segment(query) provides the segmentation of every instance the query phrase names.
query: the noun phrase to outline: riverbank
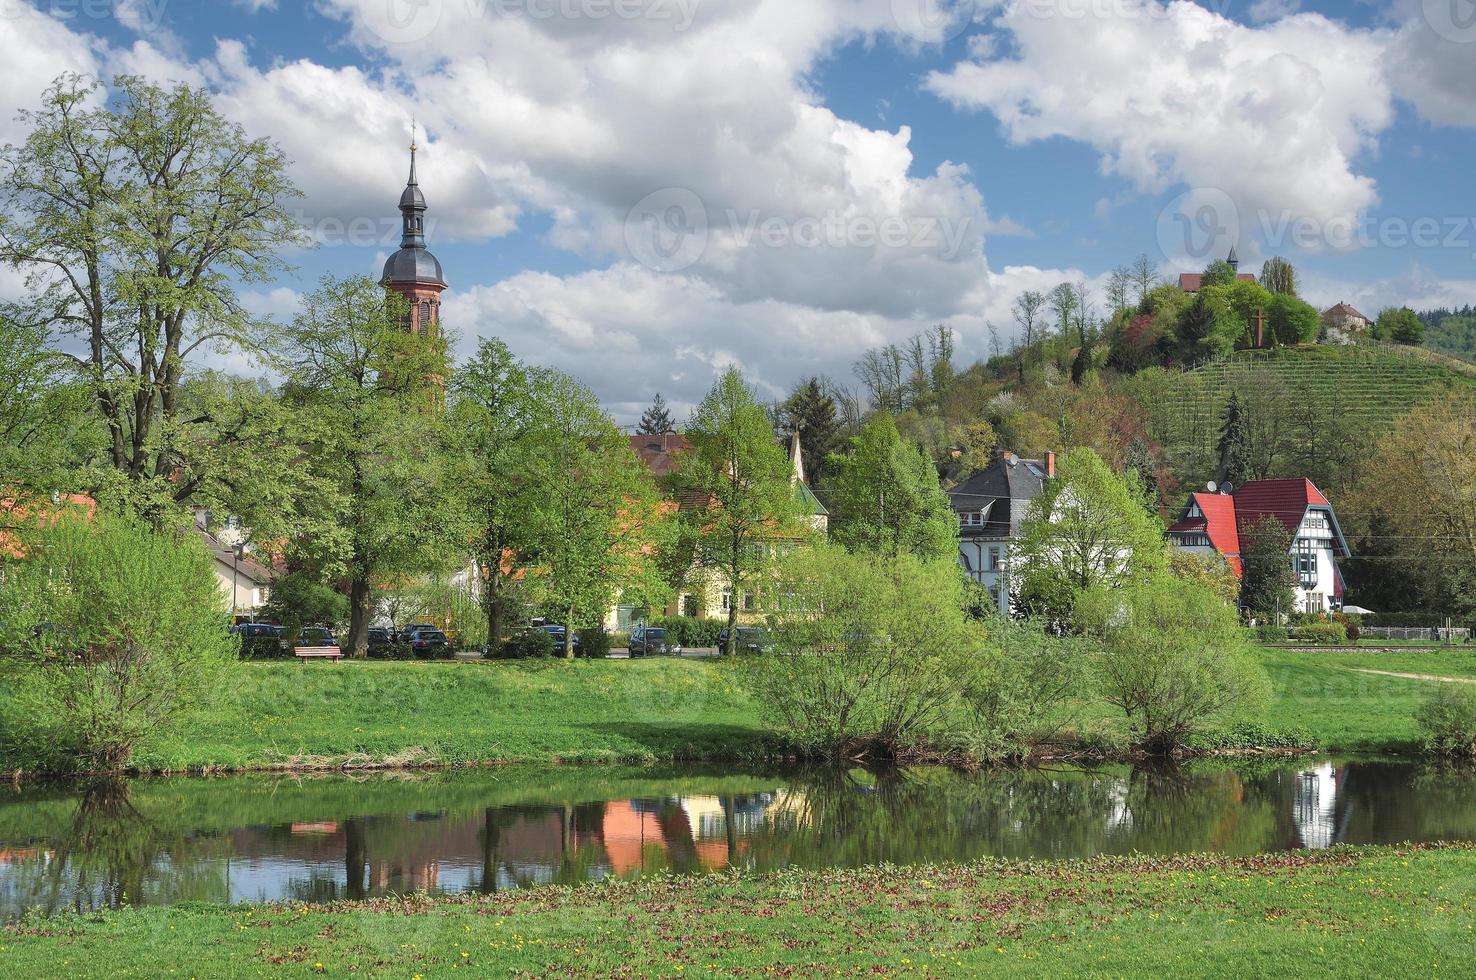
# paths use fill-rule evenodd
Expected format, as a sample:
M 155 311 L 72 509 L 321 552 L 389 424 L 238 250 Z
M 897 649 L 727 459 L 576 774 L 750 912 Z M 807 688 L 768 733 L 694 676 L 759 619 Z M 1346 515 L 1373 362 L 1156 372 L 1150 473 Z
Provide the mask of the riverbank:
M 29 920 L 0 928 L 0 969 L 13 976 L 137 977 L 179 976 L 438 976 L 451 973 L 544 976 L 822 975 L 1187 976 L 1221 975 L 1302 976 L 1313 963 L 1319 976 L 1467 976 L 1476 957 L 1476 852 L 1470 844 L 1298 852 L 1247 858 L 1115 858 L 1063 863 L 1007 863 L 673 878 L 440 899 L 420 897 L 317 906 L 175 907 Z
M 437 767 L 529 763 L 716 761 L 741 762 L 771 761 L 793 753 L 744 691 L 738 664 L 718 659 L 655 658 L 629 661 L 453 662 L 241 663 L 236 681 L 220 702 L 167 736 L 148 739 L 138 749 L 134 762 L 140 772 L 161 773 Z M 1229 722 L 1198 740 L 1203 751 L 1266 749 L 1408 754 L 1419 750 L 1414 713 L 1435 678 L 1476 678 L 1476 655 L 1466 651 L 1314 652 L 1265 649 L 1259 653 L 1273 683 L 1273 698 L 1263 717 Z M 64 739 L 34 724 L 7 699 L 16 684 L 0 689 L 0 772 L 65 771 Z M 1062 754 L 1080 745 L 1110 756 L 1125 751 L 1124 725 L 1118 711 L 1103 703 L 1074 704 Z

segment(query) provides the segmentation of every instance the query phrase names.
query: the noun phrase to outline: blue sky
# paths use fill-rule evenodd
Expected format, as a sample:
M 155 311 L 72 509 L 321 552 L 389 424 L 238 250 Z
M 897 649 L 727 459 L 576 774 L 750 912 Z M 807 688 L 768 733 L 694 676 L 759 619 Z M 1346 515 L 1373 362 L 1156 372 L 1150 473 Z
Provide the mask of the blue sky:
M 322 245 L 293 257 L 299 271 L 247 296 L 262 315 L 286 316 L 319 275 L 375 271 L 393 246 L 411 113 L 423 121 L 421 175 L 430 208 L 430 239 L 451 283 L 445 314 L 467 347 L 480 336 L 502 335 L 526 358 L 571 370 L 626 421 L 659 389 L 685 408 L 726 364 L 739 363 L 766 394 L 777 395 L 808 372 L 846 378 L 859 351 L 947 320 L 969 355 L 988 354 L 990 323 L 1008 340 L 1014 296 L 1067 279 L 1097 286 L 1112 267 L 1146 251 L 1169 273 L 1195 267 L 1233 241 L 1252 272 L 1273 253 L 1292 258 L 1314 303 L 1349 299 L 1372 316 L 1384 305 L 1476 302 L 1476 93 L 1476 4 L 1471 0 L 1361 2 L 1082 0 L 810 0 L 55 0 L 0 0 L 0 53 L 14 68 L 0 86 L 0 100 L 25 107 L 58 70 L 130 71 L 206 85 L 249 132 L 276 138 L 294 159 L 302 219 Z M 7 120 L 0 139 L 21 135 Z

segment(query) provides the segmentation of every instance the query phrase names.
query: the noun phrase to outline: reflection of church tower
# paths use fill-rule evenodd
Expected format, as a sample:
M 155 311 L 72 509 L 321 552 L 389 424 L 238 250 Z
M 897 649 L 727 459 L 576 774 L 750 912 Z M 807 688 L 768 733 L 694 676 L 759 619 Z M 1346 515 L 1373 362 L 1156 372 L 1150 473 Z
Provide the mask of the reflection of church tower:
M 409 178 L 399 203 L 402 219 L 402 240 L 400 249 L 389 258 L 384 267 L 381 284 L 405 297 L 410 309 L 405 322 L 406 328 L 415 333 L 439 333 L 440 295 L 447 288 L 439 261 L 427 250 L 424 232 L 425 199 L 417 183 L 415 157 L 417 146 L 412 142 Z

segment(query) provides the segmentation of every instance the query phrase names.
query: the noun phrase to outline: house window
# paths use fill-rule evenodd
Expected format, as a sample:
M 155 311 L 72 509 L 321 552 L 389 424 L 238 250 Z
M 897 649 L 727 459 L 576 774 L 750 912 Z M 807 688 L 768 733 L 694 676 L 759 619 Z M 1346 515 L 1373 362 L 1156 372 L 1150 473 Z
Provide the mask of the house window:
M 721 600 L 721 611 L 725 613 L 731 611 L 732 607 L 733 596 L 731 590 L 723 590 Z
M 744 612 L 751 613 L 756 611 L 757 606 L 755 593 L 750 591 L 742 593 L 742 608 Z
M 999 571 L 1001 563 L 1001 550 L 998 546 L 989 548 L 989 571 Z
M 683 596 L 682 603 L 682 615 L 689 618 L 695 618 L 701 616 L 701 609 L 697 597 L 692 595 Z
M 1298 540 L 1296 546 L 1295 569 L 1303 589 L 1313 589 L 1317 584 L 1317 551 L 1314 540 L 1302 538 Z

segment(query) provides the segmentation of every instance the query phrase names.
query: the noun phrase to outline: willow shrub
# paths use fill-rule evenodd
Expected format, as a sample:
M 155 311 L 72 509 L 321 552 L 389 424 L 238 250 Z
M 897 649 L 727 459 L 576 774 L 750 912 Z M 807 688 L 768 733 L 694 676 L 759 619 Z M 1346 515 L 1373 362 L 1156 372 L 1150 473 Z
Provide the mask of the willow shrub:
M 1417 711 L 1416 720 L 1422 734 L 1427 751 L 1431 754 L 1472 759 L 1476 759 L 1476 687 L 1467 684 L 1441 683 L 1433 688 Z
M 65 517 L 21 536 L 23 558 L 9 563 L 0 593 L 0 618 L 17 638 L 9 667 L 20 686 L 15 701 L 38 726 L 69 733 L 84 770 L 107 772 L 126 768 L 139 741 L 172 726 L 184 715 L 204 707 L 220 691 L 237 656 L 236 639 L 229 634 L 225 597 L 216 580 L 210 555 L 195 537 L 155 531 L 138 523 L 99 514 L 93 518 Z
M 812 752 L 839 757 L 871 756 L 897 758 L 947 742 L 960 714 L 960 698 L 974 672 L 988 669 L 985 632 L 966 615 L 963 583 L 956 563 L 848 552 L 834 545 L 801 550 L 781 563 L 768 617 L 773 652 L 747 661 L 749 689 L 791 739 Z
M 1161 574 L 1114 588 L 1098 587 L 1083 592 L 1073 610 L 1073 624 L 1096 650 L 1097 686 L 1100 696 L 1126 713 L 1136 746 L 1150 753 L 1168 755 L 1182 746 L 1190 735 L 1210 724 L 1258 708 L 1269 696 L 1270 682 L 1252 652 L 1235 610 L 1206 586 Z

